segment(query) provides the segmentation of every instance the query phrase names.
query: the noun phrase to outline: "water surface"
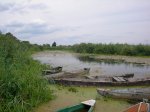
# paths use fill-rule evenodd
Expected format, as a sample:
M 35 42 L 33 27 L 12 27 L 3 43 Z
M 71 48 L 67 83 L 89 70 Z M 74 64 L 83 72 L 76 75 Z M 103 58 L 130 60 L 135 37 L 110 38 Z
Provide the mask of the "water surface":
M 119 75 L 127 73 L 134 73 L 135 75 L 135 77 L 149 77 L 150 75 L 150 66 L 146 65 L 136 64 L 123 62 L 123 61 L 105 60 L 98 61 L 90 58 L 85 57 L 81 57 L 71 53 L 65 52 L 44 52 L 36 55 L 34 55 L 34 59 L 36 59 L 40 61 L 42 63 L 49 64 L 53 66 L 63 66 L 63 71 L 72 71 L 85 68 L 90 68 L 90 75 Z

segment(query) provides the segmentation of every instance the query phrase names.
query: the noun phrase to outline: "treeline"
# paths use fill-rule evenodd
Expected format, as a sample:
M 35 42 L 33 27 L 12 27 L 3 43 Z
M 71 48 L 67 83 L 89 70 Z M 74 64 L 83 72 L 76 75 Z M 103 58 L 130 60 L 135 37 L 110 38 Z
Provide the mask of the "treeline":
M 0 112 L 27 112 L 39 104 L 48 100 L 52 98 L 52 92 L 48 86 L 48 82 L 41 76 L 41 72 L 44 65 L 42 65 L 37 61 L 33 60 L 31 57 L 31 52 L 40 50 L 40 46 L 31 45 L 30 43 L 26 42 L 22 42 L 10 33 L 5 33 L 7 34 L 0 34 Z
M 52 50 L 64 50 L 71 51 L 79 53 L 86 53 L 103 54 L 119 55 L 134 56 L 150 56 L 150 45 L 145 45 L 141 44 L 137 45 L 121 44 L 102 44 L 84 43 L 72 45 L 61 45 L 57 46 L 53 47 L 55 46 L 50 46 L 50 44 L 37 45 L 37 44 L 32 45 L 32 48 L 31 45 L 29 42 L 21 42 L 23 43 L 27 46 L 28 46 L 31 51 L 35 51 Z
M 103 54 L 118 55 L 135 56 L 150 56 L 150 45 L 146 45 L 140 44 L 136 45 L 122 44 L 106 44 L 98 43 L 100 44 L 86 43 L 80 43 L 82 44 L 68 45 L 69 46 L 65 45 L 53 46 L 49 44 L 38 45 L 36 44 L 32 45 L 31 50 L 31 51 L 35 51 L 52 50 L 64 50 L 71 51 L 79 53 L 86 53 Z M 28 46 L 31 44 L 27 45 Z M 24 41 L 23 43 L 25 43 Z
M 121 55 L 134 56 L 150 56 L 150 45 L 143 45 L 141 44 L 137 45 L 121 44 L 98 44 L 86 43 L 88 44 L 84 43 L 80 43 L 82 44 L 77 44 L 72 46 L 72 50 L 75 52 L 80 53 L 88 53 L 103 54 Z

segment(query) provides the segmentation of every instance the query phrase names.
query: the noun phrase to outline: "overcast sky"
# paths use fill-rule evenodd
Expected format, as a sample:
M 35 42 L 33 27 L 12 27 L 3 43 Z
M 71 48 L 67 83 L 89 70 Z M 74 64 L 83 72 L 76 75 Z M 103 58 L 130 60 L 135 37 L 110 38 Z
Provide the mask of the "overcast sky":
M 84 42 L 93 43 L 119 43 L 140 44 L 138 43 L 150 44 L 150 0 L 0 0 L 0 30 L 5 33 L 7 32 L 11 32 L 17 37 L 21 40 L 26 40 L 32 43 L 43 44 L 49 43 L 50 45 L 54 41 L 59 44 L 72 44 Z

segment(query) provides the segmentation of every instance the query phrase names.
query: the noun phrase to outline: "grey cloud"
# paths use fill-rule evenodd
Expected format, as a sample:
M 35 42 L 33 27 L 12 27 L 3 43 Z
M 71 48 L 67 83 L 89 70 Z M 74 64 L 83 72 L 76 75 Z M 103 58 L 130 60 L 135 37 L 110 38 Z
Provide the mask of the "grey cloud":
M 11 9 L 13 6 L 14 8 L 14 4 L 13 3 L 9 3 L 5 4 L 0 3 L 0 12 L 7 11 Z
M 17 22 L 13 22 L 11 23 L 6 25 L 6 27 L 10 27 L 9 28 L 11 27 L 14 28 L 23 27 L 25 25 L 22 23 Z
M 14 32 L 18 35 L 20 35 L 25 38 L 29 38 L 33 36 L 41 35 L 45 34 L 44 35 L 60 31 L 60 30 L 64 30 L 63 29 L 54 27 L 54 26 L 49 25 L 45 23 L 25 23 L 14 22 L 10 23 L 3 27 L 3 29 L 7 29 L 7 31 Z

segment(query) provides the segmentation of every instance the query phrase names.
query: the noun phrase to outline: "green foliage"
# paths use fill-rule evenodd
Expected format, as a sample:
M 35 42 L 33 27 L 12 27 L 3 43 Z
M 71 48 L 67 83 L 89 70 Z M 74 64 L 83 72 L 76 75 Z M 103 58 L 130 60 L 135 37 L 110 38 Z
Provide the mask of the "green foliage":
M 30 53 L 34 51 L 36 49 L 34 45 L 29 44 L 29 42 L 21 42 L 15 37 L 10 33 L 6 33 L 8 34 L 0 34 L 0 66 L 1 64 L 0 71 L 0 112 L 27 112 L 31 109 L 36 106 L 40 103 L 44 102 L 52 98 L 52 93 L 49 87 L 48 86 L 48 82 L 44 79 L 42 78 L 41 71 L 43 67 L 39 62 L 35 61 L 30 57 Z
M 79 44 L 73 45 L 71 49 L 75 52 L 80 53 L 88 53 L 103 54 L 107 54 L 120 55 L 135 56 L 150 56 L 150 45 L 141 45 L 143 44 L 136 45 L 120 44 L 96 44 L 86 43 L 88 44 L 84 43 Z

